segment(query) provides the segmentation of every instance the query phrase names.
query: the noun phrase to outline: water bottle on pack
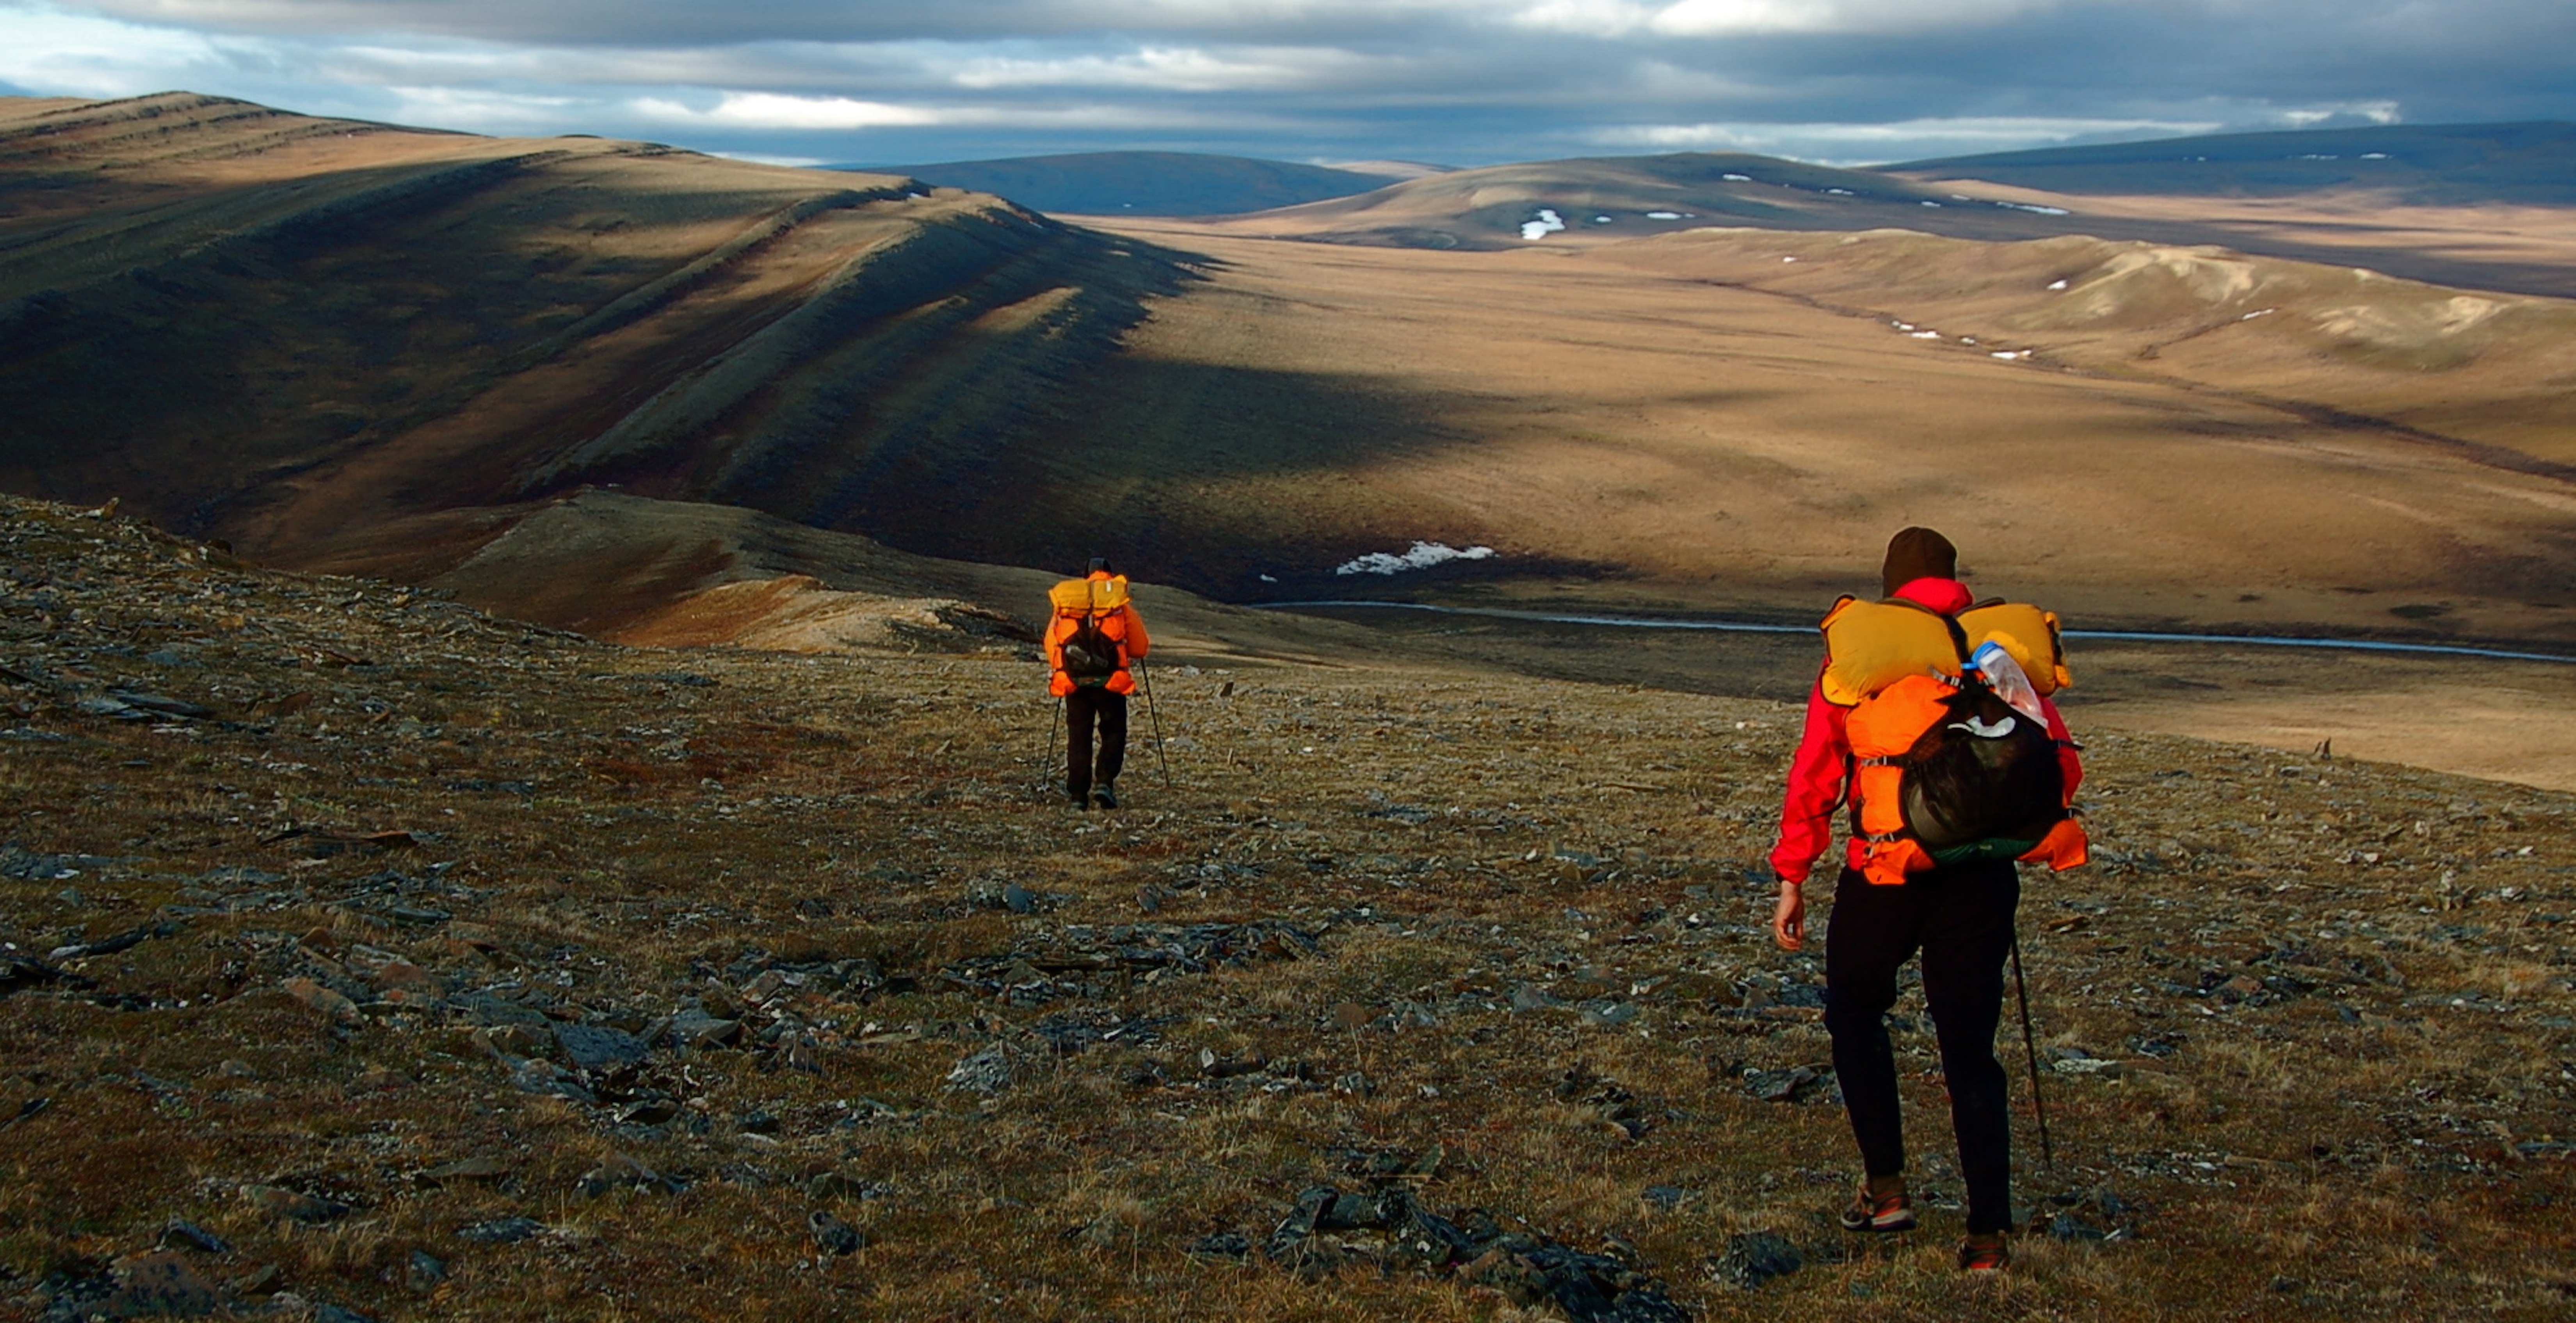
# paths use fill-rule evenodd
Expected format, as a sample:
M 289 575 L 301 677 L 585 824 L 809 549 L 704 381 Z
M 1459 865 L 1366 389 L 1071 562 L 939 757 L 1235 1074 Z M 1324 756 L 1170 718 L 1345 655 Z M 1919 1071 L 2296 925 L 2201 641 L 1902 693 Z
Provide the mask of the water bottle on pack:
M 1976 649 L 1967 665 L 1982 678 L 1986 687 L 2014 709 L 2045 731 L 2047 723 L 2039 695 L 2016 660 L 2000 643 L 1989 640 Z

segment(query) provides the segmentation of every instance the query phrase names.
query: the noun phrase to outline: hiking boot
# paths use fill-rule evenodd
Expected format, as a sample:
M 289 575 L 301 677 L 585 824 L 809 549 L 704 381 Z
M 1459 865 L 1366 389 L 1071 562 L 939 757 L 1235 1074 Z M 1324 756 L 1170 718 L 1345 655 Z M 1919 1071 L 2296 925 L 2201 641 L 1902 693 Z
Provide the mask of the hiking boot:
M 1094 789 L 1093 796 L 1098 806 L 1103 809 L 1115 809 L 1120 806 L 1114 790 L 1114 783 L 1102 782 Z
M 1962 1243 L 1957 1253 L 1960 1271 L 1974 1273 L 2001 1273 L 2009 1267 L 2010 1256 L 2005 1233 L 1970 1234 Z
M 1075 811 L 1086 811 L 1091 806 L 1088 792 L 1078 791 L 1069 792 L 1069 799 L 1070 807 Z
M 1907 1194 L 1901 1188 L 1882 1194 L 1873 1194 L 1865 1182 L 1849 1206 L 1840 1214 L 1839 1222 L 1845 1230 L 1857 1232 L 1900 1232 L 1914 1230 L 1916 1217 Z

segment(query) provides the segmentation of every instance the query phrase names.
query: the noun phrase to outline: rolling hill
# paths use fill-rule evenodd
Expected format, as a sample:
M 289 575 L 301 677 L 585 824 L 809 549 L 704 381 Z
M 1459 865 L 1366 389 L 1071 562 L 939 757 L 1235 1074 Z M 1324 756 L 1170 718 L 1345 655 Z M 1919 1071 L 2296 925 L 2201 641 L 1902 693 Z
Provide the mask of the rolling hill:
M 909 501 L 917 484 L 957 480 L 1042 429 L 1051 407 L 1145 315 L 1143 301 L 1191 278 L 1173 255 L 1060 224 L 997 200 L 895 177 L 834 175 L 734 163 L 649 144 L 586 139 L 502 140 L 298 116 L 224 99 L 174 93 L 113 103 L 0 103 L 0 486 L 90 502 L 120 495 L 158 521 L 280 559 L 408 513 L 523 501 L 603 476 L 644 494 L 727 501 L 828 525 Z
M 1998 246 L 1899 232 L 1857 235 L 1721 229 L 1575 247 L 1456 252 L 1244 239 L 1230 225 L 1138 221 L 1120 229 L 1217 258 L 1210 281 L 1163 305 L 1104 371 L 1121 380 L 1083 431 L 1123 438 L 1089 505 L 1117 526 L 1153 533 L 1159 561 L 1219 598 L 1417 595 L 1448 602 L 1537 602 L 1802 617 L 1906 522 L 1985 529 L 1978 571 L 2098 620 L 2567 639 L 2569 540 L 2565 303 L 2474 295 L 2241 254 L 2069 238 Z M 1337 574 L 1339 548 L 1401 550 L 1414 540 L 1496 547 L 1496 558 L 1384 578 Z M 992 509 L 951 517 L 953 555 L 1009 562 L 1033 534 Z
M 1630 238 L 1641 232 L 1715 221 L 1787 229 L 1843 228 L 1850 208 L 1945 206 L 1946 195 L 1907 180 L 1744 154 L 1677 153 L 1658 156 L 1583 158 L 1458 170 L 1406 180 L 1364 195 L 1321 201 L 1235 219 L 1226 226 L 1232 232 L 1440 249 L 1495 249 L 1524 243 L 1525 225 L 1550 226 L 1538 236 Z
M 1030 607 L 1030 575 L 1106 552 L 1148 580 L 1231 603 L 1384 596 L 1466 604 L 1745 614 L 1795 624 L 1865 573 L 1890 527 L 1923 521 L 1959 535 L 1981 581 L 2046 600 L 2091 625 L 2567 645 L 2570 615 L 2569 306 L 2183 243 L 2015 232 L 2092 221 L 1957 199 L 1890 177 L 1699 155 L 1454 172 L 1289 212 L 1200 221 L 1130 218 L 1071 227 L 994 198 L 903 179 L 744 165 L 648 144 L 422 133 L 177 94 L 116 103 L 0 102 L 0 486 L 127 509 L 273 564 L 437 585 L 493 610 L 637 642 L 751 638 L 781 647 L 976 629 Z M 1771 693 L 1805 663 L 1699 647 L 1654 653 L 1533 630 L 1459 637 L 1473 660 L 1530 672 Z M 2161 719 L 2204 733 L 2299 727 L 2271 668 L 2220 695 L 2193 689 Z M 2525 709 L 2524 679 L 2464 709 L 2461 685 L 2374 676 L 2385 711 L 2453 713 L 2445 731 Z M 1309 645 L 1233 617 L 1234 647 L 1348 656 L 1349 635 Z M 1440 252 L 1389 243 L 1390 230 L 1440 217 L 1476 242 Z M 1527 243 L 1501 228 L 1552 197 L 1576 229 Z M 1367 242 L 1278 242 L 1258 234 L 1296 215 Z M 1408 560 L 1415 543 L 1493 549 L 1480 559 Z M 2484 747 L 2440 764 L 2498 766 Z M 2219 696 L 2250 705 L 2213 728 Z M 2169 658 L 2136 674 L 2193 675 Z
M 899 173 L 934 184 L 1001 196 L 1027 207 L 1048 213 L 1171 216 L 1230 214 L 1257 211 L 1368 192 L 1387 185 L 1392 162 L 1373 169 L 1344 169 L 1216 154 L 1146 151 L 1122 151 L 1054 155 L 886 167 L 880 173 Z
M 2058 238 L 2033 246 L 1835 234 L 1861 216 L 2064 219 L 1930 197 L 1922 184 L 1746 157 L 1680 155 L 1460 171 L 1264 217 L 1073 228 L 992 198 L 898 179 L 770 168 L 602 139 L 512 141 L 331 121 L 180 93 L 119 103 L 16 105 L 0 128 L 0 484 L 93 503 L 119 494 L 159 522 L 282 564 L 363 565 L 421 582 L 510 551 L 521 513 L 593 489 L 689 507 L 732 506 L 916 555 L 1011 566 L 1062 566 L 1108 550 L 1164 582 L 1234 601 L 1349 592 L 1345 561 L 1427 540 L 1502 552 L 1402 582 L 1797 615 L 1896 519 L 1982 519 L 1920 444 L 1979 444 L 2008 464 L 2026 542 L 1983 563 L 2098 619 L 2559 637 L 2565 544 L 2565 309 L 2260 260 Z M 1550 197 L 1586 232 L 1481 253 L 1243 240 L 1242 228 L 1300 215 L 1373 233 L 1440 213 L 1498 232 Z M 1888 318 L 2001 337 L 2024 361 L 1892 333 Z M 683 555 L 653 581 L 680 595 L 715 583 Z M 846 585 L 823 554 L 760 565 Z M 1706 228 L 1722 206 L 1801 231 Z M 521 609 L 581 587 L 534 575 Z
M 1389 246 L 1490 251 L 1538 241 L 1552 246 L 1598 244 L 1711 224 L 1807 232 L 1905 228 L 1970 240 L 2012 241 L 2077 235 L 2187 246 L 2212 244 L 2303 261 L 2365 266 L 2407 279 L 2505 292 L 2576 298 L 2576 208 L 2550 203 L 2554 163 L 2568 146 L 2561 126 L 2443 131 L 2389 130 L 2383 139 L 2346 138 L 2343 130 L 2247 136 L 2235 159 L 2180 165 L 2177 158 L 2232 139 L 2196 139 L 2063 150 L 2073 160 L 2140 164 L 2051 165 L 2060 152 L 2023 153 L 1867 170 L 1841 170 L 1759 156 L 1703 153 L 1573 159 L 1478 168 L 1401 182 L 1376 192 L 1213 221 L 1226 234 Z M 2404 146 L 2406 157 L 2367 162 L 2348 150 L 2366 140 Z M 2385 186 L 2363 188 L 2343 182 L 2363 171 Z M 2458 201 L 2493 194 L 2521 201 Z

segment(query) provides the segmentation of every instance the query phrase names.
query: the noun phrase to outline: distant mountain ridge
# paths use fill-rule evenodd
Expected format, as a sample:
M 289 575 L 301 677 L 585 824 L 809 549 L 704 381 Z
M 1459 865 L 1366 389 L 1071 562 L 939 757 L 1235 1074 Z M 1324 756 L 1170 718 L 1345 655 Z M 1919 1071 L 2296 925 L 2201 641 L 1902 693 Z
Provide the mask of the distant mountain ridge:
M 1924 179 L 1975 179 L 2070 194 L 2280 195 L 2348 189 L 2386 192 L 2407 203 L 2438 205 L 2514 202 L 2548 205 L 2576 205 L 2576 122 L 2537 121 L 2499 124 L 2400 125 L 2227 134 L 1929 159 L 1880 167 L 1887 172 Z
M 1803 231 L 1852 228 L 1855 210 L 1881 225 L 1925 211 L 1961 204 L 1952 194 L 1897 176 L 1742 153 L 1683 152 L 1645 156 L 1586 157 L 1461 169 L 1402 181 L 1362 195 L 1328 199 L 1224 221 L 1233 230 L 1339 242 L 1446 249 L 1499 249 L 1538 239 L 1627 238 L 1710 223 Z M 1996 213 L 2000 204 L 1979 201 L 1974 208 Z
M 1470 250 L 1616 242 L 1711 225 L 1790 231 L 1911 230 L 1985 242 L 2081 235 L 2182 245 L 2213 244 L 2303 261 L 2359 265 L 2434 284 L 2576 298 L 2576 218 L 2495 229 L 2478 211 L 2482 206 L 2576 207 L 2576 125 L 2549 122 L 2517 125 L 2399 126 L 2201 137 L 1953 158 L 1847 170 L 1738 152 L 1575 158 L 1463 169 L 1407 180 L 1364 194 L 1196 222 L 1228 234 L 1358 245 Z M 2424 209 L 2404 225 L 2390 226 L 2381 211 L 2395 205 Z
M 1221 215 L 1251 212 L 1364 193 L 1389 185 L 1392 176 L 1382 171 L 1351 170 L 1229 155 L 1158 151 L 1113 151 L 952 162 L 869 169 L 871 173 L 901 173 L 930 184 L 992 194 L 1047 213 L 1177 216 Z

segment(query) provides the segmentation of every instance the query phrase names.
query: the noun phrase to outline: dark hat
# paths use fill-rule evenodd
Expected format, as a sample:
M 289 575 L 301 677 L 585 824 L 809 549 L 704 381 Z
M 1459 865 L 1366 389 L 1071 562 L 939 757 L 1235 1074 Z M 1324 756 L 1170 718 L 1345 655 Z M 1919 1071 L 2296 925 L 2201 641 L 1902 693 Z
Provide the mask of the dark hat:
M 1088 562 L 1088 572 L 1114 572 L 1110 560 L 1101 556 L 1095 556 Z
M 1906 584 L 1922 578 L 1956 579 L 1957 553 L 1952 543 L 1937 531 L 1922 527 L 1908 527 L 1895 534 L 1888 546 L 1882 570 L 1884 592 L 1891 596 Z

